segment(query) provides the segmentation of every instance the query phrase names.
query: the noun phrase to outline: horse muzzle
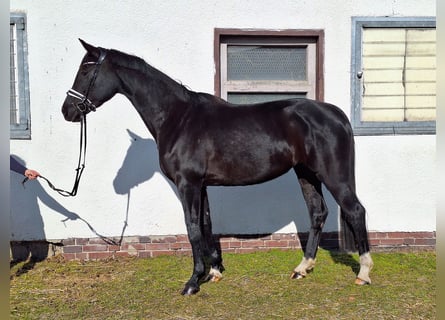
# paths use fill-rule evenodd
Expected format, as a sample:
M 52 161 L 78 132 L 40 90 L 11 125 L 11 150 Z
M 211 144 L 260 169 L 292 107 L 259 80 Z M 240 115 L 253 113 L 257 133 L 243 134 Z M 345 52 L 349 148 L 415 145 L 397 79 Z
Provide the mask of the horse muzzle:
M 62 108 L 62 113 L 64 117 L 65 120 L 71 122 L 80 122 L 83 114 L 87 114 L 85 113 L 81 113 L 73 103 L 68 102 L 64 104 Z
M 95 104 L 84 95 L 70 88 L 67 93 L 67 97 L 64 104 L 62 108 L 62 112 L 64 116 L 65 120 L 73 122 L 79 122 L 83 116 L 92 111 L 95 112 L 96 108 Z

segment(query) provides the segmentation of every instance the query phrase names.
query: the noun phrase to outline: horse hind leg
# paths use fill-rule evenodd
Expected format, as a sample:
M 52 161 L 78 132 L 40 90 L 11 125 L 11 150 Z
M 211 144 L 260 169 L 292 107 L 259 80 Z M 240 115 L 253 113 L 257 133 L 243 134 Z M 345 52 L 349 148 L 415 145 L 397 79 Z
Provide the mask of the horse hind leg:
M 300 279 L 306 276 L 308 272 L 314 268 L 316 256 L 321 237 L 322 229 L 328 214 L 328 210 L 322 194 L 322 189 L 320 180 L 316 177 L 315 173 L 310 170 L 306 167 L 302 165 L 296 165 L 294 169 L 299 179 L 299 182 L 302 189 L 303 195 L 307 205 L 311 222 L 311 226 L 308 239 L 305 250 L 304 256 L 300 264 L 296 267 L 291 275 L 291 278 Z
M 210 210 L 206 188 L 203 188 L 202 195 L 202 215 L 203 219 L 202 226 L 202 230 L 206 249 L 205 255 L 210 265 L 210 269 L 208 274 L 204 281 L 219 282 L 223 278 L 222 273 L 224 270 L 222 263 L 222 258 L 220 245 L 218 241 L 214 238 L 212 230 L 212 226 L 210 214 Z
M 364 208 L 354 193 L 351 192 L 350 196 L 341 202 L 341 208 L 343 212 L 343 218 L 351 229 L 360 255 L 360 269 L 356 279 L 355 283 L 359 285 L 370 284 L 371 280 L 369 274 L 373 266 L 373 262 L 369 250 L 369 244 L 366 225 L 366 213 Z
M 356 196 L 354 185 L 353 183 L 341 183 L 334 186 L 331 182 L 327 182 L 326 185 L 336 200 L 342 210 L 341 219 L 345 220 L 344 227 L 349 228 L 353 235 L 355 242 L 355 244 L 358 249 L 360 257 L 360 270 L 357 276 L 355 283 L 359 285 L 370 284 L 371 280 L 369 274 L 373 266 L 373 262 L 370 254 L 368 237 L 366 225 L 366 213 L 365 209 Z M 348 232 L 348 230 L 343 230 L 343 232 Z
M 357 276 L 356 284 L 365 284 L 372 283 L 369 274 L 373 266 L 373 262 L 369 250 L 369 246 L 366 222 L 366 213 L 365 209 L 358 199 L 356 194 L 355 179 L 355 155 L 353 134 L 350 126 L 345 124 L 344 131 L 336 130 L 336 135 L 332 136 L 330 142 L 324 141 L 324 144 L 318 144 L 317 151 L 311 159 L 309 167 L 315 172 L 317 172 L 317 177 L 326 187 L 330 192 L 340 207 L 341 211 L 341 220 L 345 220 L 341 232 L 345 234 L 351 233 L 360 256 L 360 270 Z

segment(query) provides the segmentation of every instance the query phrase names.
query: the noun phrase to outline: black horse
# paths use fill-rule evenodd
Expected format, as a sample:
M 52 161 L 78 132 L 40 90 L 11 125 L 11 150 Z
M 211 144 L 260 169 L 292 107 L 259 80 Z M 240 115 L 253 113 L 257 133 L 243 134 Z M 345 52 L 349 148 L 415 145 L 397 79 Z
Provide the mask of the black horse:
M 341 218 L 345 220 L 346 232 L 352 232 L 360 257 L 360 270 L 356 279 L 357 285 L 370 283 L 369 273 L 373 264 L 370 253 L 366 225 L 365 210 L 356 196 L 354 165 L 354 143 L 352 130 L 346 115 L 336 106 L 306 99 L 293 99 L 239 106 L 231 104 L 213 95 L 191 91 L 151 66 L 140 58 L 117 51 L 92 46 L 80 40 L 87 52 L 82 61 L 72 87 L 68 92 L 62 108 L 63 115 L 67 121 L 77 122 L 118 93 L 127 97 L 139 113 L 158 146 L 160 166 L 163 172 L 176 186 L 183 206 L 188 235 L 192 247 L 194 267 L 192 276 L 183 289 L 182 294 L 194 294 L 199 291 L 201 283 L 208 280 L 219 281 L 223 269 L 221 253 L 213 236 L 206 186 L 233 186 L 257 184 L 276 178 L 293 168 L 299 179 L 311 219 L 311 227 L 303 260 L 293 271 L 292 278 L 302 278 L 313 268 L 323 226 L 328 213 L 322 193 L 322 183 L 327 187 L 341 208 Z

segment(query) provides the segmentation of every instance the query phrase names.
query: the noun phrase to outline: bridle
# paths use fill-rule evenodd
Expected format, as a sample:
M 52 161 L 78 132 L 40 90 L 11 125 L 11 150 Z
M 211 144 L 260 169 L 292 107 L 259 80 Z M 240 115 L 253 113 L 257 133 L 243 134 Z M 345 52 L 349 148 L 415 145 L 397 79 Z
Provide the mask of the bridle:
M 38 177 L 45 180 L 51 188 L 63 196 L 67 197 L 72 196 L 76 196 L 81 177 L 85 166 L 86 151 L 87 141 L 87 137 L 86 114 L 91 111 L 96 111 L 96 107 L 88 97 L 90 91 L 93 87 L 101 66 L 107 54 L 107 50 L 100 48 L 100 54 L 97 62 L 86 62 L 81 65 L 91 64 L 95 64 L 95 69 L 92 78 L 91 78 L 86 92 L 83 94 L 71 88 L 67 91 L 67 95 L 81 101 L 73 104 L 81 114 L 80 147 L 78 162 L 78 166 L 76 170 L 76 175 L 72 191 L 68 191 L 57 188 L 45 177 L 41 175 Z M 24 184 L 29 178 L 25 178 L 22 183 L 24 187 Z
M 96 66 L 92 77 L 86 92 L 83 94 L 71 88 L 67 91 L 67 96 L 72 97 L 81 101 L 73 104 L 84 117 L 90 111 L 96 111 L 96 107 L 88 97 L 90 91 L 94 84 L 100 69 L 102 63 L 106 57 L 107 53 L 107 50 L 100 48 L 100 54 L 97 62 L 86 62 L 81 65 L 86 65 L 93 64 Z

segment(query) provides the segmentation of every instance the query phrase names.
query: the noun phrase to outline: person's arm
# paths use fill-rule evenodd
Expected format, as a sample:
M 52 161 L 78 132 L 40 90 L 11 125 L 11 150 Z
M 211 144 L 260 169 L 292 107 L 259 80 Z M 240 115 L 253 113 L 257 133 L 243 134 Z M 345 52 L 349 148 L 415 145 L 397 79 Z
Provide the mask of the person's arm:
M 26 167 L 19 163 L 14 157 L 10 156 L 10 170 L 11 170 L 15 172 L 20 174 L 25 175 L 26 169 L 27 171 Z
M 14 157 L 10 156 L 10 170 L 16 172 L 25 176 L 29 179 L 35 179 L 40 175 L 37 171 L 32 169 L 28 169 L 17 161 Z

